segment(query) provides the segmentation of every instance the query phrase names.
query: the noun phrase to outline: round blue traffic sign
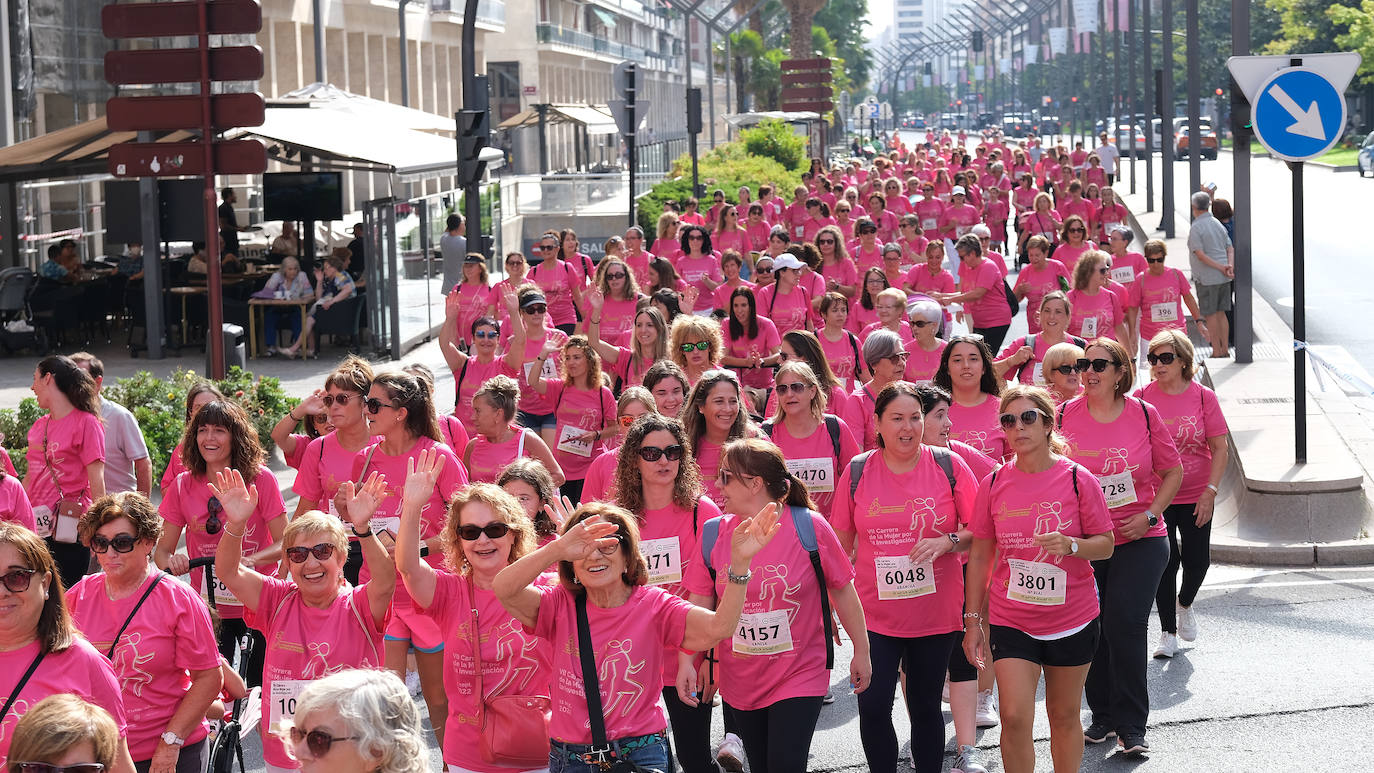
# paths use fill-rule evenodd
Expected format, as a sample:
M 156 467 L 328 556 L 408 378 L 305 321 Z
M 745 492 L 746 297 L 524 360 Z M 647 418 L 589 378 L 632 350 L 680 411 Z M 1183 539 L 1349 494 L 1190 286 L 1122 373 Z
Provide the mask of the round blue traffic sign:
M 1256 93 L 1253 110 L 1253 124 L 1258 139 L 1275 156 L 1292 161 L 1305 161 L 1325 153 L 1339 141 L 1346 119 L 1346 103 L 1342 94 L 1322 75 L 1304 66 L 1281 69 L 1265 81 Z

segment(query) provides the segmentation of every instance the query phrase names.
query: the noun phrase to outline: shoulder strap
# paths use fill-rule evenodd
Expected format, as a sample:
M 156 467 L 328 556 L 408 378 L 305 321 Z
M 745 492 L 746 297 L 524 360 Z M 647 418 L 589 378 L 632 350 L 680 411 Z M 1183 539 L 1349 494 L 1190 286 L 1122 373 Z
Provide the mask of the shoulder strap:
M 460 398 L 462 385 L 465 379 L 465 373 L 472 358 L 468 355 L 464 360 L 459 372 L 457 380 L 455 384 L 455 407 L 461 403 Z
M 851 459 L 849 468 L 851 480 L 850 479 L 851 502 L 856 495 L 857 489 L 863 473 L 864 467 L 874 451 L 870 450 L 860 453 Z
M 952 456 L 952 452 L 947 448 L 931 446 L 930 448 L 933 458 L 944 473 L 949 484 L 950 490 L 952 497 L 955 492 L 956 481 Z
M 857 337 L 852 331 L 844 330 L 851 345 L 854 356 L 854 366 L 853 370 L 856 378 L 860 374 L 862 359 L 859 352 Z
M 119 629 L 111 643 L 110 647 L 107 653 L 107 659 L 113 660 L 115 650 L 119 641 L 137 613 L 152 592 L 166 575 L 165 572 L 159 571 L 154 578 L 152 582 L 139 599 Z
M 821 602 L 822 628 L 826 643 L 826 670 L 834 668 L 834 645 L 831 629 L 832 615 L 825 575 L 810 510 L 800 507 L 789 507 L 800 544 L 807 550 L 818 583 Z
M 1151 434 L 1152 432 L 1150 415 L 1147 407 L 1144 401 L 1139 398 L 1134 398 L 1140 407 L 1144 416 L 1147 432 L 1147 440 L 1152 440 Z
M 831 442 L 833 455 L 837 462 L 841 460 L 840 439 L 840 429 L 838 417 L 832 414 L 823 414 L 823 420 L 828 432 Z
M 520 458 L 524 456 L 523 450 L 528 429 L 522 427 L 518 433 L 517 448 L 517 458 Z
M 720 517 L 716 517 L 709 520 L 702 526 L 701 537 L 701 547 L 704 563 L 714 584 L 716 577 L 716 571 L 711 563 L 711 555 L 719 535 Z
M 371 628 L 367 624 L 353 600 L 355 588 L 350 588 L 347 594 L 347 603 L 350 610 L 353 614 L 355 621 L 359 624 L 372 651 L 374 664 L 384 664 L 384 661 L 377 649 Z M 480 681 L 480 666 L 478 673 Z M 479 707 L 481 703 L 479 694 Z
M 380 445 L 380 443 L 376 443 L 372 448 L 365 459 L 364 465 L 360 473 L 358 482 L 362 482 L 366 479 L 367 473 L 372 459 Z
M 575 599 L 579 646 L 579 655 L 589 719 L 590 729 L 594 748 L 608 747 L 601 696 L 599 690 L 599 679 L 597 673 L 586 608 L 587 601 L 585 593 L 577 595 Z
M 2 708 L 0 708 L 0 723 L 2 723 L 23 689 L 47 654 L 47 653 L 40 642 L 40 648 L 38 653 L 16 685 Z

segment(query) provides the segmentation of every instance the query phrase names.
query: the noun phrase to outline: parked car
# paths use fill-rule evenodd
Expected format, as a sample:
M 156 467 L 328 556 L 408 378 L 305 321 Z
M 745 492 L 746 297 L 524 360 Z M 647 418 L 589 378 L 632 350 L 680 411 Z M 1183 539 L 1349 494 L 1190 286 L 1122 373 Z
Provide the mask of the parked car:
M 1363 178 L 1367 172 L 1370 176 L 1374 176 L 1374 132 L 1370 132 L 1366 137 L 1359 150 L 1357 157 L 1357 162 L 1360 174 Z
M 1143 156 L 1146 148 L 1146 137 L 1143 124 L 1138 123 L 1135 127 L 1134 138 L 1134 146 L 1132 146 L 1132 136 L 1131 127 L 1127 124 L 1122 123 L 1115 126 L 1117 148 L 1122 155 L 1128 156 L 1132 155 Z
M 1027 136 L 1033 132 L 1033 123 L 1027 118 L 1020 115 L 1012 114 L 1004 117 L 1001 123 L 1001 129 L 1005 137 L 1014 137 L 1018 138 Z
M 1200 122 L 1199 126 L 1200 134 L 1200 140 L 1198 144 L 1202 157 L 1211 160 L 1216 160 L 1218 152 L 1218 137 L 1209 122 Z M 1188 123 L 1186 121 L 1178 128 L 1175 138 L 1175 158 L 1181 158 L 1189 157 L 1191 146 Z
M 1041 116 L 1039 124 L 1039 134 L 1043 135 L 1054 134 L 1059 134 L 1061 131 L 1061 123 L 1059 117 L 1055 116 Z

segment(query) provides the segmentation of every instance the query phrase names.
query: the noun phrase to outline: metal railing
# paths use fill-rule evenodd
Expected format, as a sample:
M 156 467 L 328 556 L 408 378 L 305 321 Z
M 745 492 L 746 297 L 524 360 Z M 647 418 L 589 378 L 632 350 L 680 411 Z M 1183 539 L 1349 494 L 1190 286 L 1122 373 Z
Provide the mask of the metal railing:
M 537 42 L 543 43 L 563 45 L 623 59 L 629 59 L 642 64 L 647 64 L 650 52 L 640 47 L 601 39 L 585 32 L 547 23 L 538 23 L 536 27 Z
M 628 209 L 628 175 L 624 173 L 590 174 L 528 176 L 504 179 L 501 189 L 501 209 L 507 215 L 555 214 L 572 216 L 587 215 L 623 215 Z M 652 186 L 663 179 L 663 173 L 636 176 L 636 196 L 643 195 Z
M 479 0 L 477 11 L 477 20 L 482 23 L 504 27 L 506 18 L 505 0 Z M 464 0 L 429 0 L 430 13 L 448 13 L 461 14 L 464 9 Z

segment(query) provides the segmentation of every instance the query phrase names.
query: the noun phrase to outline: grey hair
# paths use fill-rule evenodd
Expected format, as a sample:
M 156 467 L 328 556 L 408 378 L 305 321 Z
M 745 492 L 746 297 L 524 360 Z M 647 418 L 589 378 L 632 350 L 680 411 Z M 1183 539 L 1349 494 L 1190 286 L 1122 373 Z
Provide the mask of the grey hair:
M 1206 191 L 1199 191 L 1192 194 L 1190 198 L 1192 208 L 1196 211 L 1200 211 L 1205 212 L 1210 211 L 1212 201 L 1211 197 Z
M 904 350 L 901 337 L 895 332 L 885 329 L 879 329 L 871 333 L 865 341 L 862 347 L 862 352 L 865 362 L 871 367 L 881 360 L 892 356 Z
M 895 252 L 902 255 L 903 250 L 902 246 L 895 242 L 889 242 L 883 245 L 882 252 L 884 255 L 889 252 Z
M 642 237 L 644 236 L 644 231 L 640 226 L 634 225 L 636 226 L 631 226 L 626 229 L 626 234 L 634 233 Z
M 280 263 L 280 268 L 284 270 L 285 269 L 292 266 L 299 268 L 299 261 L 296 257 L 290 256 L 285 256 Z
M 979 237 L 991 237 L 991 231 L 988 226 L 980 222 L 972 227 L 970 233 Z
M 913 320 L 921 320 L 929 322 L 938 322 L 942 319 L 943 313 L 941 306 L 936 302 L 929 300 L 919 300 L 910 304 L 907 309 L 908 317 Z
M 296 718 L 303 719 L 317 711 L 334 709 L 346 727 L 332 730 L 346 736 L 355 736 L 359 755 L 378 762 L 377 773 L 426 773 L 428 766 L 428 749 L 421 731 L 419 712 L 404 683 L 390 671 L 367 669 L 351 669 L 332 674 L 312 682 L 302 691 L 297 702 Z
M 1134 240 L 1134 234 L 1132 229 L 1124 225 L 1117 225 L 1112 229 L 1111 234 L 1120 234 L 1124 241 L 1128 243 L 1128 244 Z

